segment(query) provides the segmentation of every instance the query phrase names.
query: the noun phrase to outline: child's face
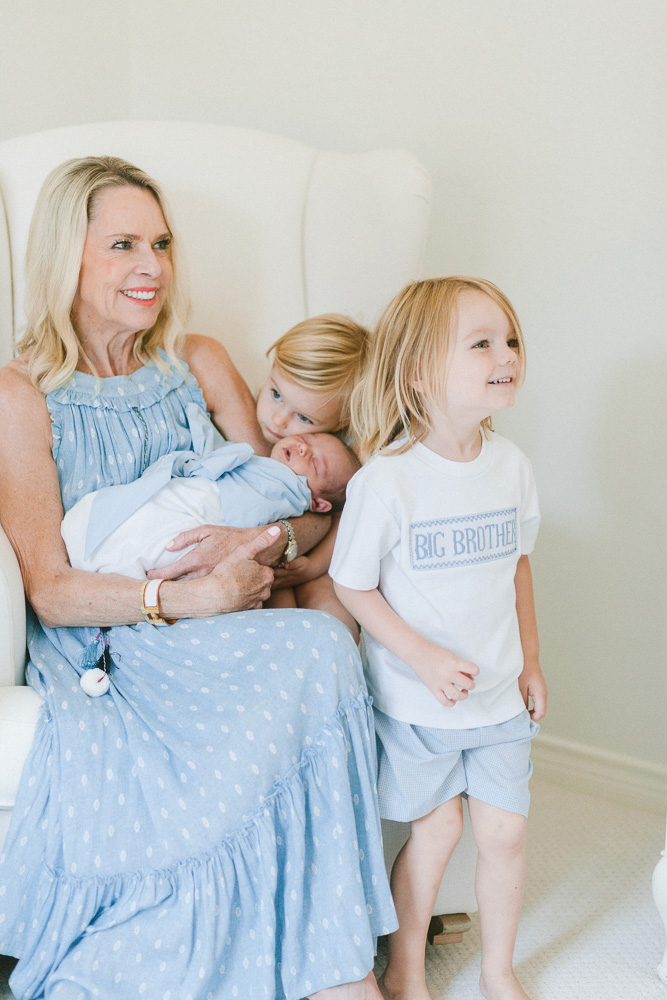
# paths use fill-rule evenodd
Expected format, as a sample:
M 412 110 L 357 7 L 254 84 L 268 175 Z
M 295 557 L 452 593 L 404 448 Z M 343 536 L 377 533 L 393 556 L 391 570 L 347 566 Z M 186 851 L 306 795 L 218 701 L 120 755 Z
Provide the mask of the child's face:
M 484 293 L 476 290 L 465 290 L 458 296 L 457 309 L 458 315 L 455 334 L 450 343 L 444 402 L 446 410 L 452 417 L 461 416 L 478 422 L 497 411 L 514 405 L 518 385 L 519 361 L 518 354 L 519 344 L 510 321 L 500 306 Z
M 339 431 L 342 425 L 340 417 L 340 402 L 337 396 L 332 397 L 320 391 L 304 388 L 291 381 L 275 364 L 257 399 L 257 418 L 264 436 L 269 443 L 273 444 L 286 436 L 305 432 L 312 433 Z
M 331 508 L 331 503 L 321 498 L 322 493 L 329 494 L 336 493 L 344 487 L 357 469 L 345 445 L 339 439 L 328 433 L 305 434 L 286 436 L 275 444 L 271 452 L 271 457 L 292 469 L 295 474 L 306 477 L 313 499 L 312 509 L 321 512 Z

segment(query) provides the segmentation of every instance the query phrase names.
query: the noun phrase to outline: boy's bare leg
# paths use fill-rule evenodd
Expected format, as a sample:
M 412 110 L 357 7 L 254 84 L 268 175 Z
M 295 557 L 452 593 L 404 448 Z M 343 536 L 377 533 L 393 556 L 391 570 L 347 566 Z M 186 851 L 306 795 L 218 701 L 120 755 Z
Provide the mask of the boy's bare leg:
M 477 799 L 469 798 L 469 810 L 478 852 L 476 879 L 476 893 L 479 909 L 482 951 L 482 970 L 480 980 L 480 991 L 487 1000 L 530 1000 L 513 971 L 513 956 L 525 882 L 526 817 L 492 806 Z
M 327 573 L 295 588 L 297 607 L 325 611 L 336 617 L 349 628 L 356 642 L 359 642 L 359 629 L 355 620 L 344 607 L 338 599 L 334 591 L 333 582 Z
M 273 590 L 268 600 L 263 602 L 263 607 L 272 609 L 281 608 L 296 608 L 297 606 L 294 587 L 286 587 L 285 588 Z
M 438 890 L 446 867 L 462 833 L 462 804 L 459 795 L 438 807 L 426 816 L 412 822 L 410 836 L 397 857 L 392 870 L 391 885 L 400 928 L 388 937 L 388 965 L 377 982 L 385 1000 L 431 1000 L 426 986 L 424 965 L 426 936 Z

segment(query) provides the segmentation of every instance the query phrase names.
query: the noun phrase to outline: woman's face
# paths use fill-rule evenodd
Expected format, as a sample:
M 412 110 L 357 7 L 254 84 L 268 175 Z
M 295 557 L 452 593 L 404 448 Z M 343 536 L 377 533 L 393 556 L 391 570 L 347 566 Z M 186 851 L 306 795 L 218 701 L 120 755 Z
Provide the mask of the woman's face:
M 173 271 L 170 252 L 171 236 L 158 203 L 149 191 L 135 186 L 103 189 L 96 198 L 88 227 L 82 258 L 77 292 L 72 306 L 74 327 L 79 335 L 86 337 L 103 335 L 110 338 L 119 334 L 135 334 L 154 325 L 163 306 Z

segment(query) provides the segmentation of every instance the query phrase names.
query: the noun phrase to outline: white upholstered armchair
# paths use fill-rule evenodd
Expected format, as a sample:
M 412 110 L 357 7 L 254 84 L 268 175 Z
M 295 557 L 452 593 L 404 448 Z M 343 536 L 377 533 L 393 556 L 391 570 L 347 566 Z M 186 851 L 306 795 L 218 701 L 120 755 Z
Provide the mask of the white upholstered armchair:
M 353 155 L 317 151 L 299 143 L 255 131 L 212 125 L 171 122 L 115 122 L 52 130 L 0 143 L 0 364 L 10 360 L 23 322 L 23 263 L 30 219 L 39 189 L 48 171 L 67 158 L 89 155 L 116 155 L 133 162 L 155 177 L 165 191 L 186 252 L 193 303 L 190 330 L 221 339 L 253 391 L 258 389 L 267 371 L 265 351 L 272 342 L 297 321 L 325 311 L 345 312 L 370 325 L 397 290 L 419 274 L 430 209 L 430 179 L 413 157 L 397 149 Z M 23 763 L 28 751 L 40 702 L 35 692 L 24 686 L 25 644 L 24 597 L 18 565 L 4 533 L 0 529 L 0 848 L 4 841 Z M 474 851 L 468 829 L 438 895 L 436 914 L 476 910 L 472 879 Z M 392 861 L 408 829 L 393 823 L 385 829 L 387 859 Z

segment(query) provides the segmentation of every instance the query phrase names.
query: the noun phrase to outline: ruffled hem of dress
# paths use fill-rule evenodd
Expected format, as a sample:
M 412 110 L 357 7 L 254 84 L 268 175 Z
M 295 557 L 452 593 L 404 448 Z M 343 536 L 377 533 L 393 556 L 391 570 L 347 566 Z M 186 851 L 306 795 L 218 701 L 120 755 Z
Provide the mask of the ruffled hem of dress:
M 339 706 L 334 722 L 324 727 L 286 774 L 275 782 L 273 790 L 246 823 L 208 850 L 161 870 L 141 870 L 108 876 L 78 876 L 56 871 L 45 864 L 36 881 L 34 916 L 3 942 L 8 954 L 21 956 L 9 983 L 19 1000 L 39 1000 L 53 980 L 53 974 L 69 953 L 83 947 L 93 922 L 96 933 L 112 932 L 157 905 L 170 912 L 164 927 L 199 927 L 199 955 L 168 949 L 171 996 L 212 997 L 216 1000 L 237 995 L 295 1000 L 331 985 L 359 980 L 373 967 L 376 937 L 396 930 L 397 923 L 384 867 L 375 781 L 375 752 L 372 713 L 367 695 L 362 691 Z M 328 844 L 322 857 L 331 858 L 330 839 L 340 841 L 339 868 L 317 868 L 321 841 Z M 297 898 L 301 900 L 299 921 L 286 916 Z M 192 993 L 192 963 L 200 963 L 196 993 Z M 123 971 L 110 985 L 130 988 Z M 248 939 L 253 940 L 252 954 L 248 954 Z

